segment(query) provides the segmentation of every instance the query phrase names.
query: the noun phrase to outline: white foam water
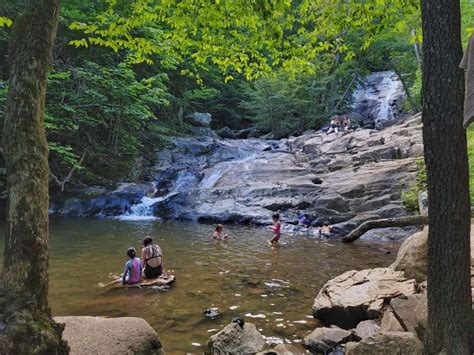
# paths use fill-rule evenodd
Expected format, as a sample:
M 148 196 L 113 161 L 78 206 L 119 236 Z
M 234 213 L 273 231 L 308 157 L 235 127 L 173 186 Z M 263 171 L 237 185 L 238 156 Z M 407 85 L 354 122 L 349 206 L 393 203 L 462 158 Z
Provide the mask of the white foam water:
M 117 217 L 117 219 L 125 221 L 147 221 L 160 219 L 154 215 L 153 206 L 157 203 L 162 202 L 179 193 L 177 192 L 173 192 L 164 196 L 158 197 L 150 197 L 144 196 L 140 202 L 140 203 L 131 206 L 129 211 Z

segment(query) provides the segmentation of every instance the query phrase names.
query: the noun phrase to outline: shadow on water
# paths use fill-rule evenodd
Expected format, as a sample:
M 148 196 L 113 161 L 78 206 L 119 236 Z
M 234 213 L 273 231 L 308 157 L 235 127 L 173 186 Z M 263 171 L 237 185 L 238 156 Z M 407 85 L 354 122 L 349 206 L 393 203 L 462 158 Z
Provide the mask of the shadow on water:
M 347 270 L 387 266 L 394 260 L 396 254 L 386 255 L 385 249 L 397 249 L 397 245 L 383 245 L 384 250 L 362 242 L 352 245 L 318 240 L 300 236 L 282 235 L 283 246 L 272 249 L 267 243 L 271 236 L 265 229 L 246 226 L 229 226 L 225 231 L 232 236 L 227 242 L 214 242 L 211 238 L 212 226 L 180 222 L 143 221 L 139 222 L 93 219 L 54 219 L 51 223 L 50 293 L 49 297 L 54 315 L 72 315 L 133 316 L 145 318 L 158 332 L 167 351 L 202 351 L 207 339 L 238 315 L 243 315 L 247 321 L 255 324 L 265 336 L 275 337 L 283 341 L 298 343 L 316 326 L 310 312 L 314 297 L 327 280 Z M 131 289 L 102 289 L 97 284 L 110 282 L 113 276 L 119 274 L 126 259 L 125 252 L 130 245 L 139 248 L 141 237 L 150 234 L 163 249 L 165 269 L 174 269 L 178 280 L 168 291 Z M 223 316 L 213 320 L 205 318 L 202 311 L 209 307 L 218 307 Z M 0 246 L 3 251 L 5 226 L 0 226 Z

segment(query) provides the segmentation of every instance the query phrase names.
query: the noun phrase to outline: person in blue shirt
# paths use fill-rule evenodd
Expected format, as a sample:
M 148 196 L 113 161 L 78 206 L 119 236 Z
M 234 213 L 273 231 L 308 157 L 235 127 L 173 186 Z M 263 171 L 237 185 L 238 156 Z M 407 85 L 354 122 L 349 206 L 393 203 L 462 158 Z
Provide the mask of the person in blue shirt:
M 307 215 L 303 214 L 300 214 L 298 217 L 299 224 L 306 228 L 309 228 L 311 225 L 311 220 L 308 219 Z

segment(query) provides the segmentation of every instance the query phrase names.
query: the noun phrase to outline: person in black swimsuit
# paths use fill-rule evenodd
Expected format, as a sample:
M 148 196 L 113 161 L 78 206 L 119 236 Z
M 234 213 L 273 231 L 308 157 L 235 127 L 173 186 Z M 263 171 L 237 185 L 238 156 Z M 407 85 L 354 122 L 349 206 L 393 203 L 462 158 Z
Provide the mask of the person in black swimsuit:
M 141 254 L 144 265 L 143 273 L 146 279 L 154 279 L 159 277 L 163 272 L 163 268 L 162 264 L 163 260 L 163 254 L 161 248 L 157 244 L 153 244 L 153 238 L 147 235 L 143 240 L 143 246 Z

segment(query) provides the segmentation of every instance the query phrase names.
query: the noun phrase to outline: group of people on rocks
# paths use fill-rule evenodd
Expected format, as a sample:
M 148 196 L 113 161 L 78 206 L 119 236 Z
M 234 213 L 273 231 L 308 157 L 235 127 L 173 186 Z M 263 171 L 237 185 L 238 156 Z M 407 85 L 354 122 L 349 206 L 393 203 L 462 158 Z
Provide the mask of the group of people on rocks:
M 131 285 L 140 283 L 143 278 L 150 280 L 159 278 L 164 274 L 163 269 L 163 253 L 161 247 L 153 242 L 153 238 L 147 235 L 142 241 L 143 247 L 141 251 L 141 258 L 137 257 L 136 253 L 136 249 L 132 247 L 128 248 L 127 253 L 129 260 L 126 261 L 123 274 L 121 278 L 114 282 L 120 282 L 124 285 Z M 273 213 L 272 218 L 273 224 L 268 228 L 272 233 L 272 237 L 268 244 L 273 246 L 277 245 L 281 237 L 281 225 L 279 213 Z M 225 240 L 229 238 L 229 234 L 223 234 L 224 225 L 218 224 L 215 228 L 212 234 L 213 239 L 217 241 Z M 330 237 L 332 228 L 328 222 L 324 222 L 322 227 L 319 228 L 319 235 L 322 237 Z M 313 222 L 304 214 L 298 215 L 299 224 L 305 228 L 310 228 Z
M 351 124 L 351 122 L 350 118 L 346 115 L 336 115 L 331 118 L 329 127 L 326 133 L 329 134 L 333 132 L 337 135 L 341 129 L 344 133 L 354 128 Z

